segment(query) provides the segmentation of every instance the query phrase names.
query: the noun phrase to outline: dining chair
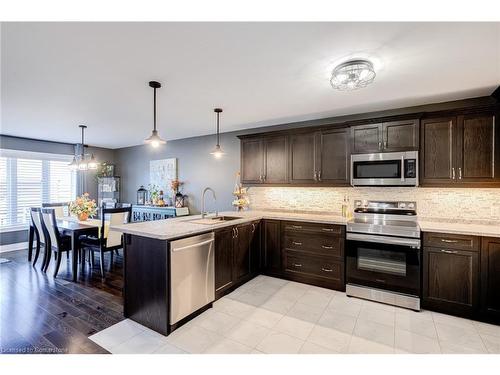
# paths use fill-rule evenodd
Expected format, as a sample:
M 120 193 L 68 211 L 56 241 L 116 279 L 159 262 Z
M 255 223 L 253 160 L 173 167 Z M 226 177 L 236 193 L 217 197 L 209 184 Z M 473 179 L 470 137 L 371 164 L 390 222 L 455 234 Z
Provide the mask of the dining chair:
M 61 218 L 65 216 L 66 216 L 65 209 L 69 212 L 69 206 L 70 202 L 56 202 L 54 203 L 42 203 L 42 208 L 53 208 L 55 211 L 56 218 Z
M 41 208 L 36 207 L 32 207 L 30 210 L 30 214 L 31 222 L 33 227 L 34 235 L 34 239 L 36 242 L 36 246 L 35 255 L 33 261 L 33 266 L 35 265 L 38 259 L 40 252 L 41 246 L 45 246 L 44 234 L 43 229 L 41 214 Z M 44 253 L 44 257 L 42 263 L 42 269 L 43 271 L 46 261 L 47 251 L 45 248 Z
M 45 272 L 47 270 L 51 256 L 51 251 L 55 252 L 56 265 L 53 276 L 56 277 L 61 263 L 62 253 L 71 251 L 71 236 L 63 235 L 59 232 L 57 225 L 55 210 L 54 208 L 41 208 L 43 229 L 45 234 L 45 246 L 47 254 L 46 257 L 47 261 L 45 267 Z
M 103 208 L 101 210 L 101 224 L 98 237 L 86 236 L 80 237 L 81 248 L 83 251 L 90 250 L 90 255 L 91 265 L 93 268 L 94 260 L 94 252 L 99 252 L 100 258 L 100 265 L 101 277 L 105 279 L 104 264 L 104 255 L 106 252 L 110 252 L 110 268 L 113 263 L 113 252 L 123 247 L 123 237 L 121 233 L 116 231 L 112 231 L 109 229 L 111 225 L 118 225 L 130 222 L 132 207 L 114 208 Z

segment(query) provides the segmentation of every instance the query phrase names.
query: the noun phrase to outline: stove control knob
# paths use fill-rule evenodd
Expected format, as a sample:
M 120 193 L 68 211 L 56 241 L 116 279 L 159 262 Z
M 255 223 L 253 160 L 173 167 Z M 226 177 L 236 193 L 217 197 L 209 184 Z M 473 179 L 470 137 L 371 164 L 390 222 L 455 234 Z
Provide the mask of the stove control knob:
M 406 208 L 406 203 L 401 202 L 400 204 L 399 202 L 399 208 L 403 208 L 402 209 Z
M 361 206 L 361 201 L 356 201 L 356 206 Z
M 409 203 L 408 206 L 409 209 L 414 209 L 415 207 L 414 203 Z

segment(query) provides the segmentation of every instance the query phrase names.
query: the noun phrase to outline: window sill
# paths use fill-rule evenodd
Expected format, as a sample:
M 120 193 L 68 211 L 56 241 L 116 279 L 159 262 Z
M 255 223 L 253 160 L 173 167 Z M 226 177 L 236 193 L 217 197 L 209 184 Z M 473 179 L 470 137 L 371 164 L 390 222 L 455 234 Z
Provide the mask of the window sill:
M 0 233 L 4 233 L 20 231 L 27 230 L 29 229 L 29 225 L 24 224 L 22 225 L 14 225 L 4 226 L 0 227 Z

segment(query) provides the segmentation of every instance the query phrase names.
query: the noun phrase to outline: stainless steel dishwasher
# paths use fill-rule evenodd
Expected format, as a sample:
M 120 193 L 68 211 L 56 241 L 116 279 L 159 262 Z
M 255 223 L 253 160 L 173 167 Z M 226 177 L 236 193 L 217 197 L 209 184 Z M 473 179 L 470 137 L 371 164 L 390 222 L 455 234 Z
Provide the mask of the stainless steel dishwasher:
M 214 249 L 214 233 L 212 232 L 170 242 L 170 259 L 171 263 L 170 268 L 171 277 L 170 292 L 171 297 L 170 310 L 170 324 L 174 324 L 201 308 L 214 301 L 215 297 Z

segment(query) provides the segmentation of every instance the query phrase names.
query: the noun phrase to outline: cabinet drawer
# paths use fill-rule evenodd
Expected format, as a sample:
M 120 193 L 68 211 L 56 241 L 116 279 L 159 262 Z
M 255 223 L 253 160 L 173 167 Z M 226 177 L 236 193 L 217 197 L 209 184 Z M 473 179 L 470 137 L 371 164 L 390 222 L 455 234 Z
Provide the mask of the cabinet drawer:
M 284 241 L 284 245 L 286 249 L 318 254 L 319 255 L 338 257 L 342 257 L 344 252 L 344 241 L 342 237 L 338 236 L 333 236 L 321 233 L 321 234 L 310 235 L 300 232 L 285 232 Z
M 325 278 L 337 281 L 342 281 L 342 271 L 344 263 L 333 257 L 321 256 L 312 255 L 308 253 L 292 251 L 285 251 L 285 273 L 292 273 L 301 274 L 305 276 L 309 276 Z
M 344 231 L 344 226 L 341 225 L 312 223 L 287 221 L 282 223 L 285 232 L 296 233 L 319 233 L 337 235 L 343 235 Z
M 449 234 L 429 232 L 425 232 L 423 238 L 424 246 L 429 247 L 436 247 L 440 248 L 462 250 L 475 251 L 479 251 L 480 242 L 480 238 L 475 236 L 464 235 L 454 234 Z

